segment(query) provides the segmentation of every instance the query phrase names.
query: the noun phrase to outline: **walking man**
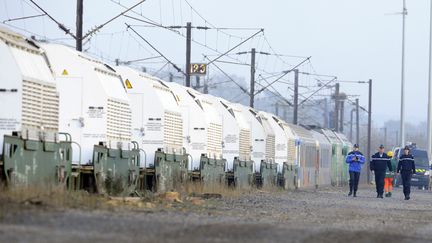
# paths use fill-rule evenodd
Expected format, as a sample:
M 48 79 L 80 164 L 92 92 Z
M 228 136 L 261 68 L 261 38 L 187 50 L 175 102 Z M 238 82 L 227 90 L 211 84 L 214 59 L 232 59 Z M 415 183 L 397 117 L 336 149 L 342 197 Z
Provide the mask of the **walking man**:
M 374 172 L 375 176 L 375 181 L 377 194 L 377 198 L 383 198 L 384 190 L 384 180 L 386 172 L 386 167 L 388 167 L 389 171 L 392 172 L 391 160 L 390 159 L 384 151 L 384 145 L 380 145 L 379 147 L 379 151 L 373 155 L 372 154 L 372 159 L 370 163 L 370 170 Z
M 401 173 L 401 175 L 403 186 L 403 192 L 405 196 L 405 200 L 409 200 L 410 198 L 411 179 L 412 175 L 416 173 L 415 170 L 415 163 L 414 158 L 411 153 L 410 155 L 410 150 L 408 146 L 405 146 L 403 155 L 401 155 L 398 163 L 397 170 L 397 174 Z
M 389 171 L 387 167 L 387 170 L 385 176 L 385 181 L 384 185 L 385 197 L 391 197 L 392 195 L 393 185 L 394 177 L 394 173 L 396 170 L 396 164 L 397 158 L 393 158 L 393 154 L 394 155 L 392 151 L 388 151 L 387 154 L 391 161 L 392 171 Z
M 354 150 L 349 153 L 346 158 L 346 163 L 349 164 L 349 172 L 350 178 L 349 182 L 350 190 L 348 196 L 354 195 L 353 196 L 353 197 L 357 197 L 357 192 L 360 175 L 361 170 L 361 166 L 365 163 L 365 158 L 361 152 L 360 153 L 358 144 L 354 144 Z

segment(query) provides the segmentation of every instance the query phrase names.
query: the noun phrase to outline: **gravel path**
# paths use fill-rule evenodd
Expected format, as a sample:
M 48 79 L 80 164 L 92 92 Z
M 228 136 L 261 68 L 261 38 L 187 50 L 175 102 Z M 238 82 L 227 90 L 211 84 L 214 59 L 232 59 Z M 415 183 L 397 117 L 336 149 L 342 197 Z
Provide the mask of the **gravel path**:
M 392 198 L 377 199 L 373 188 L 368 187 L 360 189 L 358 198 L 347 197 L 344 190 L 332 188 L 291 192 L 258 192 L 235 197 L 208 200 L 204 205 L 198 206 L 175 204 L 170 207 L 157 207 L 153 209 L 115 210 L 94 211 L 65 209 L 52 209 L 45 207 L 25 207 L 21 210 L 13 210 L 0 216 L 0 242 L 149 242 L 321 242 L 392 242 L 432 242 L 432 193 L 425 191 L 413 191 L 411 201 L 404 201 L 401 190 L 397 188 Z

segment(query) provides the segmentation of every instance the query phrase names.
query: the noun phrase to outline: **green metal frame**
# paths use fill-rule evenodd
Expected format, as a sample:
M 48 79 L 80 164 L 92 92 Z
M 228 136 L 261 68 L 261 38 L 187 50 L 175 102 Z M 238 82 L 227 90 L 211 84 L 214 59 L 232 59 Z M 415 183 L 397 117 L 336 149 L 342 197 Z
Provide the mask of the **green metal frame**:
M 203 155 L 202 154 L 200 161 L 200 174 L 201 180 L 203 183 L 204 190 L 207 191 L 224 184 L 225 178 L 225 168 L 226 160 L 224 159 L 216 159 L 208 158 L 207 156 Z
M 133 150 L 112 149 L 105 146 L 95 145 L 93 152 L 93 171 L 96 183 L 98 193 L 106 193 L 110 195 L 128 195 L 132 194 L 136 191 L 139 177 L 139 172 L 140 150 L 136 145 Z
M 159 150 L 155 152 L 154 162 L 152 166 L 143 170 L 141 174 L 140 179 L 142 180 L 141 185 L 141 190 L 150 190 L 156 192 L 165 192 L 175 190 L 180 188 L 184 182 L 186 182 L 188 174 L 188 154 L 167 154 Z M 149 184 L 151 180 L 151 186 Z
M 235 187 L 239 189 L 249 189 L 252 183 L 253 177 L 253 161 L 241 161 L 236 158 L 234 161 L 233 167 L 234 181 Z
M 6 185 L 11 186 L 23 185 L 26 186 L 32 185 L 33 186 L 65 185 L 71 173 L 71 169 L 72 149 L 70 141 L 54 142 L 25 140 L 17 136 L 4 135 L 4 140 L 2 157 L 4 174 L 6 179 Z
M 349 146 L 345 145 L 342 148 L 341 165 L 342 163 L 341 178 L 341 185 L 344 186 L 348 184 L 349 180 L 349 174 L 348 169 L 349 171 L 349 166 L 345 161 L 345 159 L 349 152 Z
M 271 187 L 276 185 L 277 175 L 277 163 L 261 162 L 260 171 L 262 183 L 262 186 L 265 188 Z
M 283 189 L 288 190 L 292 190 L 297 189 L 297 170 L 295 165 L 286 163 L 283 163 L 282 169 L 282 173 L 278 175 L 278 183 Z
M 339 170 L 338 165 L 340 162 L 339 156 L 338 153 L 338 145 L 336 144 L 332 144 L 332 150 L 331 169 L 331 185 L 333 186 L 337 186 L 339 183 Z

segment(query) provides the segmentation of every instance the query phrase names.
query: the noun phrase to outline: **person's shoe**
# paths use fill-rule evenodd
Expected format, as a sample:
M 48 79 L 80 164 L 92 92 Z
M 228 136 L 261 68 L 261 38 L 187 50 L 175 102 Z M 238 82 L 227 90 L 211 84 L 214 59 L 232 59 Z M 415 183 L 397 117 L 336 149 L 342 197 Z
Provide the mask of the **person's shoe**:
M 410 200 L 410 196 L 408 196 L 407 195 L 406 200 Z
M 404 200 L 409 200 L 407 196 L 405 196 Z
M 377 198 L 380 198 L 380 194 L 377 194 Z
M 353 197 L 357 197 L 356 192 L 354 192 Z
M 380 193 L 379 198 L 383 199 L 383 194 L 381 194 Z
M 385 197 L 390 197 L 390 195 L 391 194 L 387 193 L 386 192 Z
M 352 195 L 352 191 L 351 190 L 348 194 L 348 196 L 351 196 Z
M 388 197 L 391 197 L 392 196 L 392 192 L 388 192 Z

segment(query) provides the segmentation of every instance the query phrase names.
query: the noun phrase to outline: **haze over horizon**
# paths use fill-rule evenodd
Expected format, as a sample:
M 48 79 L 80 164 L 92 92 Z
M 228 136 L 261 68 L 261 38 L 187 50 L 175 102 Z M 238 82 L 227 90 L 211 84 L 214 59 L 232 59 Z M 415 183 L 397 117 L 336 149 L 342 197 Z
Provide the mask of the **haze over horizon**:
M 248 0 L 233 1 L 223 0 L 217 1 L 179 0 L 174 1 L 148 0 L 136 9 L 137 13 L 163 25 L 184 25 L 188 21 L 197 26 L 204 26 L 231 27 L 264 28 L 266 38 L 275 52 L 295 56 L 312 56 L 312 66 L 305 66 L 305 72 L 314 69 L 317 73 L 337 76 L 341 80 L 374 80 L 373 101 L 373 120 L 376 126 L 382 126 L 386 120 L 399 120 L 400 112 L 400 92 L 402 16 L 398 13 L 402 12 L 402 1 L 374 1 L 370 0 L 356 1 L 333 0 L 329 1 L 310 0 L 296 1 L 268 1 Z M 419 123 L 427 120 L 427 108 L 429 33 L 429 0 L 413 1 L 407 0 L 408 10 L 406 40 L 406 122 Z M 121 17 L 105 27 L 85 45 L 85 50 L 112 61 L 117 58 L 128 60 L 156 55 L 153 51 L 135 36 L 126 31 L 125 23 L 139 24 L 128 17 Z M 176 63 L 184 67 L 184 39 L 165 29 L 135 26 L 140 33 Z M 84 32 L 102 23 L 124 10 L 118 3 L 125 6 L 131 6 L 139 1 L 130 0 L 112 1 L 84 1 Z M 71 45 L 75 43 L 45 16 L 18 21 L 8 22 L 5 26 L 11 28 L 10 24 L 26 31 L 16 29 L 29 36 L 31 32 L 55 41 Z M 193 35 L 196 40 L 222 52 L 233 46 L 241 40 L 253 34 L 257 30 L 219 30 L 217 33 L 193 29 Z M 36 2 L 52 15 L 74 31 L 75 21 L 75 1 L 69 1 L 61 4 L 53 0 L 40 0 Z M 27 16 L 41 13 L 27 0 L 4 0 L 0 12 L 0 21 Z M 286 65 L 281 61 L 274 60 L 264 63 L 266 59 L 258 57 L 259 67 L 271 72 L 285 70 L 302 60 L 283 56 Z M 367 85 L 341 83 L 341 92 L 359 96 L 361 106 L 367 108 Z M 234 52 L 249 50 L 254 45 L 264 51 L 270 51 L 262 37 L 254 39 Z M 194 43 L 192 61 L 203 61 L 203 54 L 216 54 Z M 246 67 L 226 66 L 227 72 L 248 79 L 250 70 Z M 311 86 L 315 81 L 311 78 L 304 77 L 299 81 Z M 147 64 L 155 69 L 162 67 L 163 62 Z M 249 57 L 240 58 L 247 63 Z M 200 18 L 197 13 L 204 17 L 208 22 Z M 231 36 L 225 35 L 221 32 L 228 32 Z

